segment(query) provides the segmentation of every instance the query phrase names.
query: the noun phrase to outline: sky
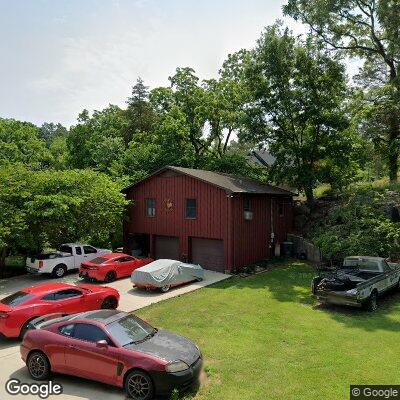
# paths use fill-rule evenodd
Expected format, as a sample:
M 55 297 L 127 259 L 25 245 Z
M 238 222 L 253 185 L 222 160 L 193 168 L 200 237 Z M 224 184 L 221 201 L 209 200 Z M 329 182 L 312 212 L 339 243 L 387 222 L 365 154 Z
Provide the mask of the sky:
M 282 16 L 282 6 L 286 0 L 67 0 L 0 0 L 0 117 L 29 121 L 39 125 L 45 122 L 59 122 L 68 127 L 76 122 L 77 115 L 85 108 L 91 112 L 115 103 L 123 108 L 136 80 L 139 75 L 150 88 L 168 85 L 168 77 L 172 75 L 177 67 L 192 67 L 201 79 L 216 77 L 219 69 L 228 54 L 244 48 L 252 48 L 263 29 Z M 302 28 L 290 20 L 286 20 L 297 34 Z

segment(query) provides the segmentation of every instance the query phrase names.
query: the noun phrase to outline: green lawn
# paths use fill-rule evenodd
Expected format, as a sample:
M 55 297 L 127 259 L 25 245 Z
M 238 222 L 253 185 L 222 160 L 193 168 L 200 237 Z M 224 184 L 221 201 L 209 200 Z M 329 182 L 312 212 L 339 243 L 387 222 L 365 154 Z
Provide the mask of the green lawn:
M 138 314 L 156 326 L 177 332 L 194 340 L 200 347 L 204 355 L 208 378 L 196 395 L 196 399 L 308 399 L 349 399 L 349 384 L 400 384 L 399 366 L 400 354 L 400 295 L 396 293 L 389 295 L 382 303 L 378 312 L 372 314 L 357 310 L 316 306 L 310 295 L 309 287 L 313 272 L 308 265 L 297 262 L 290 262 L 265 273 L 247 278 L 233 278 L 216 285 L 142 309 Z

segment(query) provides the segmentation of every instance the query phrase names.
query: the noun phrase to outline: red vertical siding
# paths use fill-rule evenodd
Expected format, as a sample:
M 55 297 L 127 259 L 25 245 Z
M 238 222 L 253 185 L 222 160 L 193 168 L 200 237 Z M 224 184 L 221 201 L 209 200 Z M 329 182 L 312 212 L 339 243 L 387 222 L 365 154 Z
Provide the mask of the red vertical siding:
M 224 248 L 227 250 L 229 225 L 228 220 L 228 197 L 225 191 L 191 177 L 184 175 L 164 173 L 143 182 L 129 191 L 127 197 L 135 202 L 129 209 L 128 233 L 136 233 L 153 234 L 180 237 L 180 253 L 189 255 L 189 237 L 220 239 L 224 241 Z M 197 198 L 197 218 L 192 220 L 185 218 L 186 198 Z M 146 217 L 146 198 L 154 198 L 156 202 L 156 217 Z M 171 201 L 173 205 L 169 211 L 166 206 L 167 201 Z M 228 268 L 227 251 L 225 251 L 225 261 Z
M 155 235 L 176 236 L 180 238 L 180 255 L 186 254 L 190 259 L 190 237 L 217 239 L 224 240 L 225 269 L 238 268 L 269 257 L 271 253 L 271 230 L 275 232 L 275 241 L 279 243 L 285 240 L 287 234 L 292 228 L 293 213 L 291 198 L 272 198 L 267 195 L 256 195 L 228 194 L 222 189 L 189 176 L 171 171 L 167 171 L 142 182 L 128 191 L 127 197 L 134 201 L 134 205 L 129 207 L 128 214 L 128 219 L 124 227 L 124 234 L 125 238 L 131 233 L 137 233 Z M 197 218 L 192 220 L 185 218 L 185 207 L 187 198 L 197 198 Z M 154 198 L 156 202 L 156 217 L 146 217 L 145 198 Z M 244 199 L 247 195 L 251 200 L 251 205 L 253 216 L 253 220 L 245 220 L 244 215 Z M 284 203 L 284 216 L 279 216 L 279 202 Z M 167 201 L 172 202 L 172 209 L 167 209 Z M 271 223 L 271 209 L 273 218 Z M 153 250 L 153 242 L 150 249 Z
M 292 199 L 288 198 L 273 198 L 273 216 L 275 239 L 276 243 L 281 243 L 286 240 L 287 233 L 291 232 L 293 227 L 293 210 Z M 283 209 L 283 213 L 281 216 L 279 213 L 279 204 L 282 204 Z
M 282 243 L 292 228 L 292 221 L 293 217 L 292 202 L 290 198 L 272 198 L 266 195 L 241 195 L 233 197 L 233 227 L 234 267 L 237 268 L 250 264 L 269 257 L 271 254 L 271 231 L 275 234 L 275 243 Z M 250 198 L 253 215 L 253 220 L 247 220 L 244 217 L 244 200 L 246 197 Z M 284 211 L 282 216 L 279 215 L 279 203 L 283 203 Z
M 233 221 L 234 227 L 233 231 L 234 263 L 234 267 L 237 268 L 267 258 L 270 254 L 269 250 L 270 230 L 270 198 L 260 195 L 249 196 L 251 203 L 251 208 L 253 215 L 253 220 L 246 220 L 244 217 L 244 201 L 245 195 L 240 195 L 233 198 Z

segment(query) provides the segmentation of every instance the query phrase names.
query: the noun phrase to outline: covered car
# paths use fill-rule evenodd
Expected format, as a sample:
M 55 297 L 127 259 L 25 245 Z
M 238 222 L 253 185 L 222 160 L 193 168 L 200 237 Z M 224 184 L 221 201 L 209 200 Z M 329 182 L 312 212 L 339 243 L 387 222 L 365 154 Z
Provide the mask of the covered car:
M 200 265 L 185 263 L 180 261 L 167 259 L 159 259 L 133 271 L 131 276 L 131 280 L 136 287 L 150 289 L 160 288 L 162 292 L 167 292 L 172 287 L 180 285 L 189 282 L 196 281 L 200 281 L 204 279 L 204 270 Z

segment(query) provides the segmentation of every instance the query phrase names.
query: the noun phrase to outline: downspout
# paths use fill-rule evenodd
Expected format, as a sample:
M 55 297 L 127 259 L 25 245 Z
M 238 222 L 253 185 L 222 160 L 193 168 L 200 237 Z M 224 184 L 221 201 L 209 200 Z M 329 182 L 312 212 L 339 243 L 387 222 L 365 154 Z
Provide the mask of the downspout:
M 227 193 L 228 205 L 228 219 L 229 223 L 228 230 L 228 244 L 229 242 L 228 251 L 228 256 L 229 264 L 230 270 L 226 272 L 231 273 L 235 269 L 234 260 L 234 243 L 233 243 L 235 238 L 234 231 L 233 205 L 233 194 L 231 193 Z
M 271 257 L 272 252 L 275 257 L 274 241 L 275 237 L 274 226 L 274 200 L 271 196 L 271 200 L 270 219 L 270 255 Z

